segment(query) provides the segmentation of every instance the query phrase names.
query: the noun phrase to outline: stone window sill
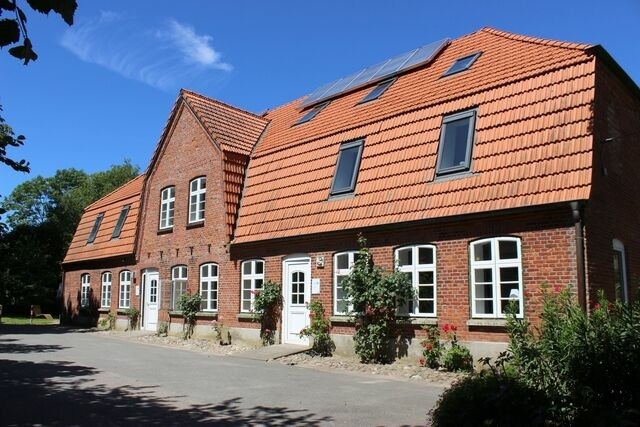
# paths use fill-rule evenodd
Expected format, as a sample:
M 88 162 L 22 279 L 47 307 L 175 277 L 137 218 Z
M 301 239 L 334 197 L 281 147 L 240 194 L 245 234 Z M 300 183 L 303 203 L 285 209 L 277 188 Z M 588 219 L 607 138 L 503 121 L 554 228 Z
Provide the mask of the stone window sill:
M 507 322 L 506 319 L 470 319 L 466 322 L 467 326 L 478 327 L 487 327 L 502 328 L 506 327 Z
M 237 320 L 242 321 L 253 321 L 254 319 L 254 315 L 255 314 L 251 313 L 242 312 L 237 314 Z

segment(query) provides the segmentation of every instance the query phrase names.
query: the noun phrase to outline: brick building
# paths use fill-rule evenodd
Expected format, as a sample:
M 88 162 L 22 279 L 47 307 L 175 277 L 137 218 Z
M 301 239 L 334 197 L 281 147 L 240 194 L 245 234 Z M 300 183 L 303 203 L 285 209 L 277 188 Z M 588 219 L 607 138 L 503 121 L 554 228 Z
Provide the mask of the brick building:
M 258 326 L 250 320 L 253 292 L 269 279 L 283 284 L 284 303 L 278 337 L 283 342 L 305 344 L 298 334 L 310 318 L 305 302 L 319 298 L 331 314 L 333 337 L 340 350 L 349 350 L 353 328 L 340 284 L 354 260 L 359 232 L 367 238 L 377 266 L 399 269 L 409 275 L 416 291 L 415 300 L 398 312 L 410 336 L 421 336 L 421 325 L 452 323 L 458 326 L 459 336 L 479 353 L 491 353 L 504 342 L 504 307 L 514 301 L 521 315 L 534 320 L 539 317 L 544 283 L 552 289 L 569 286 L 587 308 L 600 288 L 611 298 L 632 299 L 640 270 L 640 231 L 635 213 L 639 211 L 640 177 L 634 166 L 640 158 L 640 90 L 602 47 L 545 40 L 485 28 L 460 38 L 433 43 L 335 82 L 297 100 L 258 116 L 185 90 L 180 93 L 146 173 L 86 209 L 64 263 L 65 300 L 72 314 L 99 294 L 98 309 L 115 313 L 129 306 L 141 309 L 141 328 L 155 330 L 159 320 L 181 327 L 173 307 L 180 292 L 200 292 L 204 299 L 199 324 L 202 333 L 213 318 L 231 328 L 236 339 L 257 340 Z M 119 238 L 114 231 L 125 206 L 129 206 Z

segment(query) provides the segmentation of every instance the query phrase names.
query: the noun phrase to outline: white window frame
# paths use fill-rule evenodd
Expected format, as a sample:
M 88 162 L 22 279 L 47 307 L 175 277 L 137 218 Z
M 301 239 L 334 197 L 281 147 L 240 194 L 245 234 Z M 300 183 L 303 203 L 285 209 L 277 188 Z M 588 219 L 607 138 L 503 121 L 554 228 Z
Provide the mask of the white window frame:
M 112 273 L 108 271 L 102 273 L 101 280 L 101 308 L 108 308 L 111 306 L 112 284 Z
M 90 275 L 87 273 L 81 275 L 81 296 L 80 303 L 81 307 L 88 307 L 90 302 L 89 300 L 90 296 Z
M 131 286 L 133 274 L 130 270 L 122 270 L 119 275 L 119 303 L 118 307 L 124 309 L 131 307 Z
M 218 298 L 219 268 L 217 263 L 205 263 L 200 266 L 200 284 L 201 306 L 201 310 L 207 312 L 216 312 L 218 309 Z M 215 275 L 211 274 L 215 268 Z
M 493 237 L 474 241 L 469 243 L 470 271 L 471 297 L 472 318 L 505 318 L 506 316 L 501 310 L 501 301 L 512 299 L 517 301 L 519 309 L 516 317 L 522 318 L 524 313 L 523 288 L 523 279 L 522 256 L 521 239 L 516 237 Z M 475 271 L 483 269 L 491 270 L 491 298 L 482 299 L 488 301 L 492 301 L 493 305 L 493 313 L 478 313 L 476 305 L 476 285 L 477 287 Z M 506 298 L 501 297 L 500 280 L 500 272 L 502 268 L 517 268 L 518 274 L 518 285 L 517 292 Z M 499 259 L 499 243 L 503 241 L 515 242 L 517 250 L 517 258 L 509 259 Z M 475 252 L 477 247 L 486 243 L 490 243 L 491 251 L 491 260 L 476 260 Z
M 353 305 L 348 300 L 346 303 L 347 311 L 339 311 L 339 302 L 341 302 L 349 299 L 347 298 L 338 298 L 338 290 L 342 288 L 339 284 L 339 278 L 349 276 L 355 262 L 355 258 L 360 252 L 356 250 L 353 251 L 345 251 L 334 254 L 333 261 L 334 270 L 333 275 L 333 313 L 336 315 L 347 315 L 353 311 Z M 348 268 L 344 268 L 342 269 L 338 268 L 338 257 L 347 255 Z
M 178 310 L 178 307 L 177 307 L 180 296 L 188 291 L 188 267 L 185 265 L 178 265 L 171 268 L 171 310 Z
M 253 259 L 242 262 L 241 267 L 241 283 L 240 285 L 241 297 L 240 312 L 252 312 L 255 298 L 255 293 L 264 286 L 265 268 L 265 261 L 261 259 Z M 256 267 L 258 263 L 262 264 L 262 273 L 257 273 L 257 268 Z M 245 273 L 245 265 L 250 265 L 250 273 Z M 259 280 L 260 286 L 256 285 Z M 245 282 L 249 282 L 248 287 Z
M 189 184 L 190 191 L 189 196 L 189 223 L 195 223 L 204 221 L 205 217 L 206 182 L 206 177 L 202 176 L 194 179 Z
M 612 243 L 614 255 L 616 251 L 620 253 L 621 265 L 620 265 L 622 276 L 622 287 L 619 291 L 616 287 L 615 292 L 616 298 L 620 300 L 625 303 L 629 303 L 628 286 L 628 275 L 626 261 L 626 254 L 624 245 L 621 241 L 617 239 L 613 239 Z M 614 269 L 614 280 L 616 279 L 615 274 L 615 266 Z M 615 264 L 615 257 L 614 262 Z
M 403 306 L 404 312 L 400 311 L 401 314 L 407 314 L 412 317 L 437 317 L 437 251 L 435 245 L 425 244 L 419 244 L 417 245 L 410 245 L 397 248 L 394 253 L 394 257 L 396 265 L 399 271 L 403 273 L 411 273 L 411 280 L 414 291 L 414 296 L 413 300 Z M 428 264 L 419 264 L 419 249 L 428 249 L 432 251 L 432 263 Z M 400 251 L 411 250 L 411 265 L 400 265 Z M 419 290 L 421 286 L 428 287 L 433 287 L 433 298 L 420 298 Z M 420 272 L 430 272 L 433 276 L 433 284 L 420 284 Z M 433 301 L 433 312 L 420 312 L 419 301 Z
M 159 220 L 159 229 L 164 230 L 173 228 L 174 224 L 175 195 L 175 186 L 171 186 L 164 188 L 161 192 L 160 217 Z

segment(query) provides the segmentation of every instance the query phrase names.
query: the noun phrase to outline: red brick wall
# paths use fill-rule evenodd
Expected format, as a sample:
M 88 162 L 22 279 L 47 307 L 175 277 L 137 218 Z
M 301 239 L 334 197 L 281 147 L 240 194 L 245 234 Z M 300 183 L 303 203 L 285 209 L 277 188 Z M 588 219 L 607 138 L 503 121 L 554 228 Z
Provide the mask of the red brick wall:
M 598 289 L 603 289 L 610 300 L 615 296 L 613 270 L 613 257 L 612 240 L 618 238 L 625 246 L 628 275 L 629 293 L 632 300 L 637 296 L 637 291 L 640 284 L 640 223 L 639 219 L 640 205 L 640 106 L 640 95 L 627 84 L 606 64 L 599 59 L 596 66 L 595 120 L 593 126 L 594 142 L 594 156 L 593 179 L 591 198 L 585 210 L 585 223 L 587 246 L 587 270 L 589 287 L 590 305 L 594 304 Z

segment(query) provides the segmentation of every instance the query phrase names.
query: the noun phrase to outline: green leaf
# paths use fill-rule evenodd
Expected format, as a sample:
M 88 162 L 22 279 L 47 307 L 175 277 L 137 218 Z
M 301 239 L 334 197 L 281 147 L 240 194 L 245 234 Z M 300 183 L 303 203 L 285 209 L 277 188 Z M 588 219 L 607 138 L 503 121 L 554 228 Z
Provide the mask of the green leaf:
M 0 48 L 12 44 L 17 43 L 20 39 L 20 32 L 18 24 L 15 19 L 2 19 L 0 22 Z
M 29 39 L 25 39 L 25 40 L 23 45 L 13 47 L 9 49 L 9 54 L 15 57 L 24 61 L 24 65 L 27 65 L 30 61 L 34 61 L 38 58 L 37 54 L 33 51 L 31 43 Z
M 5 10 L 11 11 L 15 10 L 15 6 L 11 1 L 7 0 L 0 0 L 0 9 Z
M 77 0 L 27 0 L 27 3 L 35 10 L 44 14 L 48 14 L 53 11 L 59 14 L 68 25 L 72 25 L 75 11 L 77 8 Z

